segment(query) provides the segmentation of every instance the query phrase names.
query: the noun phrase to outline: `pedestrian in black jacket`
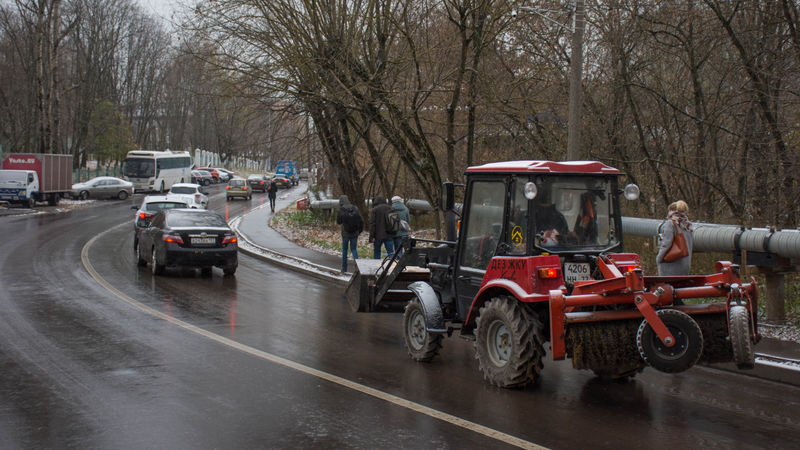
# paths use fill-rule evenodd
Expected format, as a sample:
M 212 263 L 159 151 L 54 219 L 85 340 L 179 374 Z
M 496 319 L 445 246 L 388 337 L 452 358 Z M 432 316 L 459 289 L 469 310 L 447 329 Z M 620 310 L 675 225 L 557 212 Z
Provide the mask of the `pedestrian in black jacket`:
M 276 183 L 273 179 L 270 183 L 267 189 L 268 196 L 271 210 L 273 213 L 275 210 L 275 204 L 277 192 L 278 188 Z
M 347 270 L 347 264 L 348 246 L 354 260 L 358 260 L 357 249 L 357 243 L 359 234 L 363 231 L 363 219 L 357 207 L 350 203 L 347 195 L 341 195 L 339 201 L 339 210 L 337 216 L 337 224 L 342 224 L 341 236 L 342 234 L 342 266 L 341 273 L 344 274 Z
M 370 227 L 369 242 L 374 244 L 374 259 L 380 259 L 381 255 L 381 246 L 384 246 L 389 255 L 394 255 L 394 241 L 395 233 L 389 233 L 386 228 L 387 218 L 388 213 L 394 211 L 383 196 L 377 195 L 373 202 L 373 207 L 370 214 Z

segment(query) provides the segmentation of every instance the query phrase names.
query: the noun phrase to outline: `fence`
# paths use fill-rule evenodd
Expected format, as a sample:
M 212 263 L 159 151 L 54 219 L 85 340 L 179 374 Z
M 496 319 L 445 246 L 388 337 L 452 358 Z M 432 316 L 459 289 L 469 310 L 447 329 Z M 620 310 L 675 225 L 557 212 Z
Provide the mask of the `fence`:
M 103 176 L 121 177 L 121 166 L 117 161 L 113 164 L 103 165 L 99 165 L 95 168 L 81 168 L 74 170 L 72 175 L 73 183 L 83 182 L 96 177 Z

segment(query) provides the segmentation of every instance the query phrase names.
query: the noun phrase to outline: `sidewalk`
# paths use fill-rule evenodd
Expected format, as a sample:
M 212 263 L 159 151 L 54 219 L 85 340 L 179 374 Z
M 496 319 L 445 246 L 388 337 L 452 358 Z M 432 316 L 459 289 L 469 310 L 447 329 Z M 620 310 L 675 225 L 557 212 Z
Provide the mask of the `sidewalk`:
M 319 278 L 337 282 L 344 288 L 349 280 L 349 275 L 340 275 L 341 257 L 322 253 L 302 247 L 290 241 L 267 225 L 268 218 L 272 216 L 265 196 L 265 204 L 254 208 L 239 218 L 231 220 L 232 226 L 241 235 L 240 250 L 253 256 L 285 266 L 293 270 L 298 270 Z M 764 338 L 755 346 L 756 357 L 756 369 L 748 371 L 739 371 L 733 363 L 710 365 L 717 369 L 734 371 L 742 374 L 800 386 L 800 343 Z M 286 207 L 303 197 L 308 185 L 301 182 L 297 187 L 282 192 L 276 202 L 276 211 Z

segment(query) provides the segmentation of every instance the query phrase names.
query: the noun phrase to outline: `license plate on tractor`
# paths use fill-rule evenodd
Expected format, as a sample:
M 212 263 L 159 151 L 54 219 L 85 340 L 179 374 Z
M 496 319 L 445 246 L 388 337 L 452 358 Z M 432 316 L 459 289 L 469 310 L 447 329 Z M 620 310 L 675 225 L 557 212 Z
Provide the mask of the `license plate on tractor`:
M 564 265 L 564 275 L 565 283 L 569 285 L 573 285 L 576 281 L 585 280 L 589 280 L 591 275 L 590 270 L 590 265 L 587 263 L 576 263 L 566 262 Z

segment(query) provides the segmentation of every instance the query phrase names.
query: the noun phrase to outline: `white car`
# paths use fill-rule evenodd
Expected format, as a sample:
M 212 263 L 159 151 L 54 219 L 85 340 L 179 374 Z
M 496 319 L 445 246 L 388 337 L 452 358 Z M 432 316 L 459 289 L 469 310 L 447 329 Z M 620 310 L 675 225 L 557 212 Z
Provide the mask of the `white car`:
M 220 181 L 222 182 L 226 182 L 231 181 L 229 180 L 233 178 L 233 172 L 226 170 L 228 169 L 220 168 L 215 168 L 218 172 L 220 177 Z
M 167 195 L 167 197 L 184 199 L 191 208 L 199 208 L 206 209 L 208 204 L 208 197 L 205 193 L 200 185 L 189 183 L 176 183 L 171 188 Z
M 165 195 L 148 195 L 143 199 L 142 203 L 138 209 L 134 221 L 134 250 L 136 249 L 138 241 L 139 232 L 148 226 L 153 216 L 158 212 L 166 209 L 187 208 L 191 206 L 182 198 L 171 198 Z M 137 209 L 137 206 L 132 206 L 132 209 Z

